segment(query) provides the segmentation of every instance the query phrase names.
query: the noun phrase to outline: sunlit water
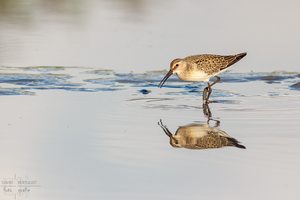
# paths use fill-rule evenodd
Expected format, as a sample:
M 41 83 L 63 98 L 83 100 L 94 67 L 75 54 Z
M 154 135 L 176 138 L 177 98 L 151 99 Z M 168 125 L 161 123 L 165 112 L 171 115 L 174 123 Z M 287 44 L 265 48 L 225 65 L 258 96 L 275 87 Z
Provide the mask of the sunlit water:
M 166 71 L 160 71 L 140 73 L 119 73 L 111 70 L 76 67 L 72 68 L 58 67 L 4 67 L 0 67 L 0 104 L 1 114 L 0 155 L 1 159 L 0 172 L 0 179 L 15 177 L 36 181 L 39 187 L 30 187 L 30 192 L 7 192 L 2 185 L 0 195 L 1 199 L 92 199 L 186 199 L 272 199 L 299 199 L 298 184 L 300 161 L 299 115 L 300 117 L 299 88 L 299 73 L 278 72 L 270 73 L 227 73 L 222 76 L 222 82 L 215 86 L 211 98 L 218 101 L 210 105 L 212 119 L 220 121 L 219 129 L 240 142 L 246 149 L 227 147 L 215 149 L 199 149 L 175 148 L 170 145 L 170 139 L 158 124 L 160 120 L 174 135 L 178 127 L 191 124 L 206 125 L 208 118 L 203 114 L 201 99 L 205 84 L 180 82 L 175 76 L 168 80 L 163 88 L 156 87 Z M 210 121 L 209 126 L 215 126 L 216 121 Z

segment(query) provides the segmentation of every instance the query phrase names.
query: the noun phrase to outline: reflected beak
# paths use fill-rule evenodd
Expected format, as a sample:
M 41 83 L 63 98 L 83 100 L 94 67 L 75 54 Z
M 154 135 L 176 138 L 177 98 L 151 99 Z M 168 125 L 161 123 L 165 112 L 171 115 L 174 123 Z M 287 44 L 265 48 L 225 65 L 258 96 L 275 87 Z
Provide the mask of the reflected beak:
M 158 86 L 159 87 L 161 88 L 165 82 L 173 73 L 173 72 L 174 71 L 170 70 L 161 81 Z

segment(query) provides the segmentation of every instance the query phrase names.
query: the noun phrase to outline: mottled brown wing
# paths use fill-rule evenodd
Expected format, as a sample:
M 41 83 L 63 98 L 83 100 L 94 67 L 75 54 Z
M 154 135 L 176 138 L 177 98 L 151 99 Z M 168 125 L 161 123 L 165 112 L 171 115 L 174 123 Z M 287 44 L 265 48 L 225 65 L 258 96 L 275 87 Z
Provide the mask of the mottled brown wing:
M 241 54 L 225 56 L 217 55 L 212 55 L 208 54 L 191 56 L 185 58 L 185 60 L 191 63 L 196 64 L 199 69 L 204 71 L 209 74 L 213 74 L 225 69 L 232 65 L 238 61 L 246 55 L 246 53 L 241 53 Z
M 228 56 L 224 56 L 224 58 L 228 64 L 227 65 L 225 68 L 222 69 L 224 69 L 234 64 L 240 60 L 245 56 L 248 54 L 246 53 L 242 53 L 240 54 Z
M 186 60 L 192 64 L 197 64 L 198 69 L 199 69 L 209 74 L 213 74 L 218 72 L 222 69 L 226 68 L 228 64 L 228 62 L 225 58 L 224 56 L 217 55 L 213 55 L 203 54 L 205 55 L 192 56 L 185 58 Z
M 196 148 L 219 148 L 225 146 L 227 146 L 227 143 L 226 138 L 215 134 L 210 134 L 198 139 L 197 142 Z

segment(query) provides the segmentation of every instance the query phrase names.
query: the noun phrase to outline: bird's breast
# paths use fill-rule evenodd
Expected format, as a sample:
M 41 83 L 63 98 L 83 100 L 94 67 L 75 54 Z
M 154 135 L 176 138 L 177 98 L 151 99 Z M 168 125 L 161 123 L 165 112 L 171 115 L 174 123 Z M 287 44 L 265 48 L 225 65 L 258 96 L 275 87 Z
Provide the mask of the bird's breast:
M 184 81 L 189 81 L 204 82 L 208 82 L 210 77 L 208 74 L 200 70 L 195 70 L 191 71 L 185 71 L 178 73 L 177 72 L 177 76 L 180 77 L 178 78 Z

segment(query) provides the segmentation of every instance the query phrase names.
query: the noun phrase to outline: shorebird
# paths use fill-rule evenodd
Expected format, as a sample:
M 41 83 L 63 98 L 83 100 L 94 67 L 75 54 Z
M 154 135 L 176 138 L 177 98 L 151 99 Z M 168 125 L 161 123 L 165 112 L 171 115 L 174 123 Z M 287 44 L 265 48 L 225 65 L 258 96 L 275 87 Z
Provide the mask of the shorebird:
M 212 91 L 211 87 L 215 84 L 220 81 L 220 77 L 218 75 L 223 72 L 227 70 L 229 67 L 237 62 L 247 55 L 247 53 L 242 53 L 235 55 L 227 55 L 227 56 L 207 54 L 190 56 L 183 58 L 178 58 L 173 60 L 170 64 L 170 69 L 168 73 L 164 77 L 159 84 L 159 87 L 162 87 L 165 82 L 171 75 L 175 73 L 181 80 L 186 81 L 203 82 L 207 82 L 208 86 L 203 90 L 203 100 L 205 103 L 209 103 L 209 97 Z M 215 81 L 209 84 L 209 81 L 211 77 L 216 77 Z
M 236 139 L 231 137 L 225 132 L 221 130 L 216 127 L 210 127 L 209 124 L 192 124 L 180 127 L 179 127 L 176 132 L 174 136 L 165 125 L 164 126 L 161 119 L 158 123 L 165 133 L 170 139 L 170 145 L 174 147 L 192 149 L 200 149 L 219 148 L 227 146 L 231 146 L 239 148 L 245 149 L 246 147 L 240 144 Z

